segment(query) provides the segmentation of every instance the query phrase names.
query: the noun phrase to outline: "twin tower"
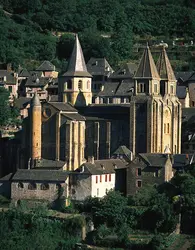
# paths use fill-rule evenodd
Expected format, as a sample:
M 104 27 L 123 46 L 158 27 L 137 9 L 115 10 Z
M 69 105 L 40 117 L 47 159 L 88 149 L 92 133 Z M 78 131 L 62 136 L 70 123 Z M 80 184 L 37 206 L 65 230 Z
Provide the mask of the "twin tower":
M 134 93 L 131 99 L 130 105 L 129 126 L 129 148 L 134 153 L 180 153 L 181 143 L 181 105 L 176 95 L 176 80 L 166 52 L 163 47 L 160 56 L 156 65 L 155 64 L 152 55 L 148 46 L 145 49 L 137 70 L 134 77 Z M 87 106 L 92 103 L 91 81 L 92 77 L 87 70 L 80 43 L 76 35 L 75 45 L 69 63 L 68 68 L 65 74 L 59 77 L 58 85 L 59 101 L 65 103 L 70 102 L 73 106 L 80 107 Z M 41 105 L 38 97 L 35 93 L 31 107 L 31 155 L 32 159 L 41 159 L 41 118 L 42 120 Z

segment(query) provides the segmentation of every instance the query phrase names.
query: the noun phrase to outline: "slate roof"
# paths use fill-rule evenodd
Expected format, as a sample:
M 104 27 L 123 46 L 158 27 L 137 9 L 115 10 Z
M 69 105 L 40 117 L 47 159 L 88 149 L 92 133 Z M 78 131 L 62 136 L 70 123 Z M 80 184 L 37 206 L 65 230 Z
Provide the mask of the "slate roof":
M 192 158 L 193 154 L 174 154 L 173 156 L 174 160 L 173 165 L 174 168 L 181 167 L 183 167 L 187 165 L 186 161 L 189 162 L 190 162 L 191 158 Z M 194 160 L 191 162 L 195 162 L 195 157 Z M 188 157 L 188 159 L 185 158 Z
M 61 114 L 71 120 L 81 121 L 85 121 L 86 120 L 85 117 L 80 115 L 81 114 L 76 113 L 74 114 Z
M 160 54 L 159 58 L 157 62 L 157 69 L 160 76 L 162 80 L 175 81 L 176 81 L 176 80 L 172 67 L 168 58 L 167 53 L 164 46 L 163 47 Z
M 107 82 L 105 83 L 103 91 L 100 91 L 97 96 L 113 96 L 111 97 L 118 96 L 132 96 L 134 91 L 134 81 L 128 80 L 124 80 L 120 82 Z
M 45 168 L 49 169 L 58 168 L 58 169 L 63 167 L 65 164 L 65 162 L 63 161 L 58 161 L 46 159 L 41 158 L 43 159 L 39 160 L 36 160 L 35 165 L 34 167 L 37 168 Z
M 21 77 L 29 77 L 30 75 L 30 73 L 26 70 L 28 69 L 23 69 L 19 72 L 18 76 Z
M 187 94 L 187 90 L 186 86 L 182 86 L 178 85 L 176 87 L 176 94 L 179 99 L 185 99 Z
M 55 66 L 49 61 L 45 61 L 35 70 L 40 71 L 55 71 Z
M 140 62 L 137 70 L 134 77 L 135 79 L 139 78 L 148 79 L 160 79 L 160 77 L 155 64 L 150 50 L 148 44 L 145 49 Z
M 195 108 L 182 108 L 182 123 L 183 121 L 187 121 L 193 116 L 195 116 Z
M 15 100 L 15 105 L 14 103 L 15 107 L 17 107 L 19 109 L 23 109 L 24 108 L 30 103 L 31 99 L 32 98 L 23 97 L 19 97 L 19 98 Z
M 22 169 L 17 171 L 12 178 L 12 181 L 49 181 L 60 181 L 62 182 L 66 180 L 68 176 L 68 172 L 59 170 L 39 170 L 29 169 L 31 170 L 26 169 Z
M 109 78 L 112 79 L 132 79 L 132 78 L 137 70 L 137 65 L 133 63 L 126 63 L 111 75 L 110 76 Z
M 16 77 L 14 76 L 14 72 L 12 72 L 5 70 L 0 70 L 0 77 L 6 77 L 6 80 L 4 81 L 3 82 L 7 84 L 16 84 Z
M 193 73 L 194 72 L 190 72 L 186 71 L 188 72 L 175 72 L 175 76 L 177 80 L 181 79 L 183 81 L 181 82 L 186 82 L 190 77 Z
M 92 175 L 109 174 L 115 173 L 115 169 L 127 168 L 127 162 L 123 160 L 119 159 L 108 159 L 106 160 L 97 160 L 93 163 L 95 164 L 89 163 L 85 163 L 83 164 L 84 168 L 84 173 L 87 173 Z M 80 167 L 78 171 L 81 171 L 82 168 Z
M 60 111 L 74 112 L 78 112 L 70 103 L 56 102 L 50 102 L 48 103 L 52 105 L 52 106 Z
M 189 77 L 187 81 L 190 83 L 191 82 L 195 82 L 195 73 L 194 71 L 190 77 Z
M 0 182 L 7 181 L 11 180 L 11 179 L 14 174 L 12 173 L 11 173 L 7 174 L 7 175 L 2 177 L 1 179 L 0 177 Z
M 113 154 L 114 155 L 124 155 L 129 156 L 133 153 L 124 145 L 120 146 Z
M 36 74 L 34 74 L 29 77 L 28 78 L 26 83 L 25 84 L 26 87 L 43 87 L 48 84 L 48 78 L 38 77 L 38 75 Z
M 90 58 L 90 59 L 87 64 L 87 68 L 88 72 L 92 75 L 100 75 L 109 76 L 113 71 L 112 67 L 109 65 L 108 61 L 104 58 L 92 58 L 94 57 Z
M 145 160 L 149 166 L 159 167 L 163 167 L 165 164 L 167 160 L 167 154 L 149 153 L 142 153 L 138 155 L 142 156 L 140 157 Z
M 49 102 L 58 102 L 58 95 L 50 95 L 49 98 Z
M 91 75 L 87 70 L 87 69 L 84 58 L 81 46 L 77 34 L 75 38 L 75 43 L 72 54 L 70 58 L 69 63 L 67 68 L 67 72 L 62 76 L 78 76 L 83 77 L 81 76 L 88 77 L 92 77 Z

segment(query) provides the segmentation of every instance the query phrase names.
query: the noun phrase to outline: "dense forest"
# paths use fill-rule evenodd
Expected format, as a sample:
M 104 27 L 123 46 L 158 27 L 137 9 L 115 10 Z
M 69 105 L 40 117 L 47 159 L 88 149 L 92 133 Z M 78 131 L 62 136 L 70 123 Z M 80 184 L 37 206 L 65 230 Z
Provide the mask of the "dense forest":
M 0 0 L 0 4 L 3 8 L 0 12 L 0 42 L 1 46 L 0 55 L 0 61 L 8 63 L 12 62 L 15 69 L 19 65 L 31 68 L 36 66 L 38 62 L 46 59 L 52 61 L 57 67 L 62 68 L 65 62 L 70 55 L 72 47 L 73 33 L 79 33 L 86 60 L 92 56 L 99 57 L 106 57 L 113 66 L 117 66 L 119 62 L 129 59 L 137 59 L 132 52 L 132 46 L 136 41 L 137 37 L 147 39 L 152 36 L 162 36 L 166 39 L 172 39 L 178 37 L 189 39 L 193 38 L 195 30 L 195 4 L 194 0 L 109 0 L 60 0 L 56 1 L 52 0 Z

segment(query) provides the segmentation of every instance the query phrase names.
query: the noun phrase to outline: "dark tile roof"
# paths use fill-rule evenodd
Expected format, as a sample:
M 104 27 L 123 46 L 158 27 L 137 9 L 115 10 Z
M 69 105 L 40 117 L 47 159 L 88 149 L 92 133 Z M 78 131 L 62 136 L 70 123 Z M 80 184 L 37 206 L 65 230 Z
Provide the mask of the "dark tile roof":
M 18 76 L 21 77 L 29 77 L 31 74 L 26 70 L 28 69 L 23 69 L 19 72 Z
M 19 109 L 23 109 L 30 103 L 31 99 L 32 98 L 23 97 L 19 97 L 19 98 L 15 100 L 15 107 L 17 107 Z
M 55 66 L 49 61 L 45 61 L 35 70 L 40 71 L 55 71 Z
M 10 173 L 5 176 L 1 178 L 0 177 L 0 182 L 8 181 L 12 179 L 12 176 L 15 174 L 12 173 Z
M 148 46 L 146 46 L 146 47 L 143 54 L 137 70 L 134 76 L 137 79 L 141 78 L 146 79 L 160 79 L 160 77 L 155 64 L 150 50 Z
M 83 77 L 81 76 L 88 77 L 92 77 L 90 73 L 87 70 L 87 69 L 84 58 L 81 46 L 77 35 L 76 34 L 75 43 L 72 54 L 70 58 L 68 66 L 67 71 L 63 76 L 78 76 Z
M 123 80 L 120 82 L 107 82 L 105 83 L 103 91 L 99 92 L 97 96 L 103 96 L 101 97 L 108 96 L 114 97 L 125 96 L 132 96 L 134 91 L 134 81 L 128 80 Z
M 190 77 L 189 77 L 187 81 L 189 82 L 187 83 L 194 82 L 195 82 L 195 73 L 194 71 Z
M 115 173 L 115 169 L 119 169 L 128 167 L 127 166 L 127 162 L 125 160 L 117 159 L 109 159 L 105 160 L 97 160 L 93 163 L 95 164 L 89 163 L 85 163 L 83 164 L 84 168 L 84 173 L 87 173 L 93 175 L 108 174 Z M 80 167 L 78 171 L 81 171 L 82 167 Z
M 164 46 L 163 46 L 158 60 L 156 65 L 157 67 L 158 72 L 162 80 L 172 81 L 176 81 L 176 80 L 172 67 L 168 58 L 167 53 Z
M 16 81 L 17 79 L 14 72 L 12 72 L 5 70 L 0 70 L 0 77 L 6 77 L 6 80 L 3 80 L 4 83 L 9 84 L 16 84 Z
M 186 86 L 182 86 L 178 85 L 176 87 L 176 94 L 179 99 L 185 99 L 186 98 L 187 90 Z
M 29 170 L 25 169 L 21 170 L 18 170 L 14 175 L 12 178 L 12 181 L 60 181 L 62 182 L 66 180 L 68 176 L 68 172 L 59 170 L 37 170 L 31 169 Z
M 148 165 L 149 163 L 149 166 L 159 167 L 163 167 L 165 164 L 167 160 L 167 154 L 149 153 L 142 153 L 140 154 L 139 154 L 144 161 L 145 159 L 145 163 L 146 161 Z
M 58 161 L 46 159 L 40 159 L 42 160 L 38 160 L 35 162 L 35 166 L 33 167 L 40 168 L 50 168 L 48 169 L 57 168 L 62 168 L 65 164 L 65 162 L 63 161 Z
M 174 154 L 173 157 L 174 160 L 173 165 L 174 168 L 184 167 L 185 166 L 189 163 L 190 163 L 190 159 L 191 160 L 193 155 L 191 154 Z M 194 162 L 195 160 L 195 159 L 193 160 L 191 161 Z
M 113 154 L 114 155 L 124 155 L 129 156 L 133 153 L 124 145 L 120 146 Z
M 89 72 L 92 76 L 95 75 L 100 75 L 109 76 L 111 72 L 112 74 L 113 72 L 113 70 L 105 58 L 95 58 L 91 57 L 87 64 L 88 73 Z
M 39 77 L 38 78 L 37 74 L 33 74 L 32 76 L 28 77 L 28 78 L 25 85 L 27 87 L 43 87 L 47 85 L 48 84 L 48 80 L 47 78 Z
M 81 114 L 76 113 L 74 114 L 61 114 L 71 120 L 81 121 L 85 121 L 86 120 L 85 117 L 80 115 Z
M 187 121 L 193 116 L 195 116 L 195 108 L 182 108 L 182 121 Z
M 133 63 L 127 63 L 125 64 L 118 69 L 117 71 L 113 72 L 113 74 L 108 77 L 112 80 L 113 79 L 122 79 L 120 80 L 127 79 L 132 79 L 132 78 L 137 70 L 137 65 Z
M 53 106 L 55 108 L 61 111 L 74 112 L 78 112 L 70 103 L 56 102 L 49 102 L 49 104 Z
M 181 79 L 182 81 L 183 82 L 187 81 L 193 73 L 194 72 L 190 72 L 186 71 L 188 72 L 175 72 L 175 76 L 177 80 Z

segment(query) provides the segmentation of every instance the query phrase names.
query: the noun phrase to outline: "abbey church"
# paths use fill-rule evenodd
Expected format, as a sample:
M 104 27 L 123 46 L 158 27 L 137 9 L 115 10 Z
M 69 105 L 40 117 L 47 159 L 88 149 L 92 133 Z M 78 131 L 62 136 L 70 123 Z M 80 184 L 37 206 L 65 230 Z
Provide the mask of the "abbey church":
M 24 125 L 22 130 L 19 135 L 18 164 L 21 168 L 32 167 L 44 160 L 55 162 L 56 166 L 61 162 L 64 170 L 74 170 L 91 157 L 98 159 L 109 159 L 119 146 L 124 145 L 132 151 L 134 155 L 137 153 L 167 153 L 176 154 L 180 153 L 181 143 L 181 105 L 176 95 L 176 80 L 166 52 L 164 48 L 162 50 L 156 66 L 148 45 L 145 49 L 136 72 L 131 80 L 131 86 L 127 84 L 127 92 L 131 90 L 132 93 L 128 102 L 118 102 L 102 103 L 92 102 L 92 76 L 87 70 L 81 46 L 78 37 L 76 36 L 74 48 L 69 63 L 67 71 L 58 78 L 58 102 L 49 101 L 40 103 L 39 97 L 36 93 L 31 102 L 28 116 L 24 121 Z M 95 98 L 101 98 L 101 91 Z M 110 82 L 104 84 L 106 90 L 106 84 L 112 87 Z

